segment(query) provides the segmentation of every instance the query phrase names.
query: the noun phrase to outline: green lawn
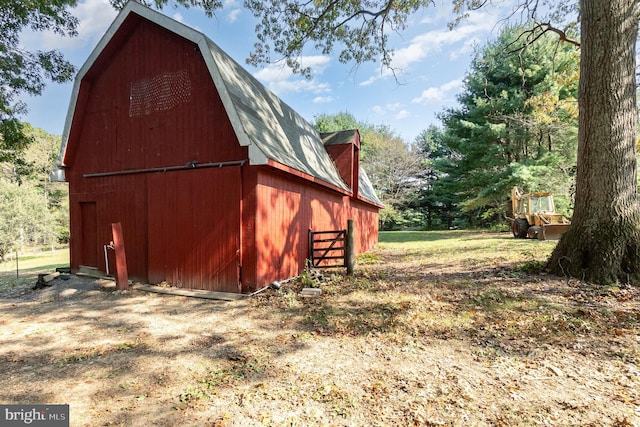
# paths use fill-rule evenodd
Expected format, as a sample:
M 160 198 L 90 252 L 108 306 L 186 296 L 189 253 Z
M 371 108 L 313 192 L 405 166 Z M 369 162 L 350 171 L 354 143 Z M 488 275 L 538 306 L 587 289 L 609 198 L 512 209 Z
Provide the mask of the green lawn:
M 69 267 L 69 249 L 59 249 L 54 252 L 49 251 L 43 252 L 37 255 L 19 256 L 18 262 L 14 259 L 0 263 L 0 292 L 4 291 L 17 285 L 23 285 L 26 283 L 35 283 L 37 279 L 38 274 L 55 272 L 56 267 Z M 16 273 L 16 267 L 19 269 Z
M 474 257 L 483 258 L 510 257 L 516 255 L 526 258 L 544 258 L 550 255 L 558 241 L 542 241 L 530 239 L 515 239 L 510 232 L 491 232 L 480 230 L 446 230 L 442 231 L 383 231 L 379 233 L 379 248 L 400 249 L 414 253 L 419 253 L 424 256 L 446 256 L 454 258 L 465 258 Z

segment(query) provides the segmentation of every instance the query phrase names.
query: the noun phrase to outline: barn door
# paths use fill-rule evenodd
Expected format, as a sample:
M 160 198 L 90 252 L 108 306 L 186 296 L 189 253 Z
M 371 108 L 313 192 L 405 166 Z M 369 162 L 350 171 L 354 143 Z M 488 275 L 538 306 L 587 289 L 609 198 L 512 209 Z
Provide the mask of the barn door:
M 88 266 L 97 268 L 98 264 L 98 260 L 97 256 L 98 250 L 97 227 L 97 217 L 96 202 L 80 202 L 81 228 L 81 233 L 82 231 L 81 242 L 80 265 Z
M 240 210 L 241 184 L 240 166 L 231 167 L 194 169 L 150 174 L 148 184 L 148 234 L 149 238 L 148 257 L 148 276 L 150 284 L 166 281 L 174 286 L 215 291 L 239 292 Z

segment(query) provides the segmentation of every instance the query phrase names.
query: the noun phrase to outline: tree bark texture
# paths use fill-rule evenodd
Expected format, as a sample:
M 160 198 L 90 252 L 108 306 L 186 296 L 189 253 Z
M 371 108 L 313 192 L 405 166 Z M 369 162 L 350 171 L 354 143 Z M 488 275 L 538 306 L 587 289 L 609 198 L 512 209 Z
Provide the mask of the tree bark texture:
M 581 54 L 579 96 L 579 136 L 574 214 L 571 227 L 558 244 L 548 262 L 549 269 L 556 274 L 576 277 L 593 283 L 638 282 L 640 278 L 640 215 L 637 192 L 635 134 L 636 123 L 635 46 L 638 29 L 638 8 L 636 0 L 581 0 Z

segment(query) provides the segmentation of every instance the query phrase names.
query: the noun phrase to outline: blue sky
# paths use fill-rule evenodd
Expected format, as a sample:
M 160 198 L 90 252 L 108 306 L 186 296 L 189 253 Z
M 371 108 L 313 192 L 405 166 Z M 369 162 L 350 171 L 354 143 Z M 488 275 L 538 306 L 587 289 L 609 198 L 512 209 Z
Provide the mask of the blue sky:
M 472 13 L 469 18 L 451 32 L 446 25 L 452 20 L 451 1 L 437 0 L 435 7 L 430 7 L 410 17 L 407 30 L 391 37 L 395 52 L 393 65 L 397 70 L 395 79 L 389 70 L 382 69 L 379 63 L 367 63 L 355 68 L 353 64 L 339 64 L 337 55 L 329 56 L 310 51 L 301 58 L 302 66 L 312 66 L 313 78 L 309 80 L 296 75 L 279 65 L 255 68 L 244 63 L 254 43 L 254 19 L 248 11 L 242 7 L 242 0 L 224 0 L 225 7 L 210 20 L 200 10 L 168 7 L 161 12 L 204 33 L 276 94 L 312 123 L 318 114 L 334 114 L 346 110 L 362 122 L 387 125 L 407 142 L 411 142 L 423 130 L 431 124 L 438 124 L 436 114 L 444 108 L 456 105 L 455 95 L 459 92 L 476 45 L 481 45 L 498 34 L 503 16 L 499 7 L 488 8 Z M 79 36 L 75 38 L 63 38 L 51 33 L 24 33 L 21 41 L 26 49 L 60 49 L 79 69 L 117 14 L 106 0 L 80 0 L 73 14 L 79 18 Z M 62 135 L 73 83 L 61 85 L 49 83 L 42 96 L 22 98 L 30 109 L 24 120 L 52 134 Z

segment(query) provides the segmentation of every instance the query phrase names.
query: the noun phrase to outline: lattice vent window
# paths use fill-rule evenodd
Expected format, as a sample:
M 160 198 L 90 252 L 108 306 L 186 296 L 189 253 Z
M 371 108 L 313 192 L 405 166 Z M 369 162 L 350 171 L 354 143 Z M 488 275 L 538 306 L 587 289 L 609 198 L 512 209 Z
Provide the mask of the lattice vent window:
M 154 77 L 131 83 L 130 94 L 130 103 L 129 116 L 133 118 L 148 115 L 158 111 L 163 111 L 171 109 L 181 104 L 190 102 L 191 98 L 191 84 L 188 72 L 184 70 L 176 72 L 166 72 Z

